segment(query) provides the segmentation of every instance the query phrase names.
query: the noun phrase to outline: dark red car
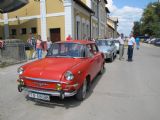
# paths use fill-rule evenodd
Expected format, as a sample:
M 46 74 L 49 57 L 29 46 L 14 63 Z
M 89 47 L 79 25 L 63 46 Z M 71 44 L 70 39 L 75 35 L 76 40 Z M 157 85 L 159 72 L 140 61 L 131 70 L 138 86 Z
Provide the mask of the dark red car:
M 86 97 L 86 93 L 89 87 L 91 82 L 97 74 L 102 72 L 104 68 L 105 63 L 103 54 L 99 52 L 95 43 L 95 42 L 88 41 L 82 40 L 74 40 L 70 41 L 62 42 L 57 42 L 51 45 L 51 46 L 45 58 L 40 60 L 35 61 L 22 66 L 18 69 L 19 76 L 18 83 L 19 83 L 18 87 L 19 93 L 23 90 L 27 91 L 29 97 L 37 99 L 45 100 L 49 101 L 50 100 L 50 96 L 57 96 L 63 99 L 66 97 L 74 96 L 75 95 L 78 100 L 82 100 Z

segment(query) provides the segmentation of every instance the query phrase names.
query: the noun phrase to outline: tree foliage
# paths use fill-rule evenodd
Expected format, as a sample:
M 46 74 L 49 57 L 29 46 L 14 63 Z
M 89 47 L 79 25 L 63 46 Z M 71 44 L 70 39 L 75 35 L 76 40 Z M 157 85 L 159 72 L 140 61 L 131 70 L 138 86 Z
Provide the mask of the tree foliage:
M 140 20 L 141 21 L 135 22 L 133 29 L 134 34 L 140 35 L 144 35 L 146 34 L 150 36 L 159 37 L 160 37 L 160 3 L 154 2 L 156 3 L 152 3 L 148 4 L 148 5 L 144 10 L 143 14 Z
M 133 34 L 137 36 L 138 34 L 138 37 L 141 33 L 140 29 L 141 25 L 140 27 L 140 22 L 136 21 L 135 23 L 134 21 Z

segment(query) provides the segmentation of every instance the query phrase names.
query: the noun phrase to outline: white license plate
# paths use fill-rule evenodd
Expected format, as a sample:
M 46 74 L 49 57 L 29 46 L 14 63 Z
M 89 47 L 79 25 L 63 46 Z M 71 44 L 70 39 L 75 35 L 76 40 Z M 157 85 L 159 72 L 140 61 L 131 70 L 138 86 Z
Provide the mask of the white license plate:
M 36 93 L 29 92 L 28 96 L 31 98 L 34 98 L 43 100 L 50 101 L 50 97 L 51 96 L 47 95 Z

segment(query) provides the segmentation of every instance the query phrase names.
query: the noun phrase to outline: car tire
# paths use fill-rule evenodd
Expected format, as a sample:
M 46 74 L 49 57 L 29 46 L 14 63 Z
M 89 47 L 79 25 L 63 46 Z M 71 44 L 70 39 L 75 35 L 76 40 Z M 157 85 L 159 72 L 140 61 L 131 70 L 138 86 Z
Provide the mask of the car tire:
M 80 101 L 82 101 L 86 98 L 87 90 L 87 80 L 85 78 L 83 85 L 81 87 L 78 91 L 76 95 L 76 99 Z
M 113 53 L 110 59 L 110 62 L 113 62 L 114 57 Z
M 103 63 L 100 70 L 99 74 L 101 75 L 103 73 L 104 69 L 104 63 Z

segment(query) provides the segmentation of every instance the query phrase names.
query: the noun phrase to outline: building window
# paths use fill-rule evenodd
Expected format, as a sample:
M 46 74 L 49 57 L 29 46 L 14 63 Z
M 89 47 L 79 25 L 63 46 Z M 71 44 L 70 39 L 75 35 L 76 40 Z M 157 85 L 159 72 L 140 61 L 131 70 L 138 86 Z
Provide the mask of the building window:
M 80 33 L 79 35 L 80 29 L 80 22 L 77 21 L 76 26 L 77 26 L 77 30 L 76 30 L 77 32 L 76 35 L 77 33 L 76 38 L 79 39 L 80 39 Z
M 17 35 L 17 33 L 16 29 L 11 29 L 11 35 Z
M 36 27 L 32 27 L 31 29 L 31 33 L 34 34 L 38 33 L 37 32 L 37 28 Z
M 80 40 L 82 36 L 81 35 L 82 32 L 81 29 L 82 28 L 81 19 L 79 16 L 76 16 L 76 39 L 79 39 Z
M 23 35 L 28 33 L 27 32 L 26 28 L 22 28 L 21 31 L 22 36 Z

